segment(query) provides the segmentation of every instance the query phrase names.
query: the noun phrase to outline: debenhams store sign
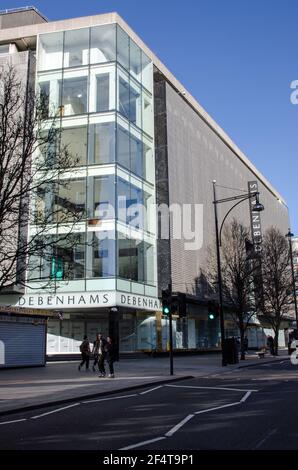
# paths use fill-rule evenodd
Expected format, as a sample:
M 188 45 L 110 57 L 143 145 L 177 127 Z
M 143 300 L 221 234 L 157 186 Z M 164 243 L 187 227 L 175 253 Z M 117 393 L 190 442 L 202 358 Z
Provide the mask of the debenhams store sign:
M 51 308 L 58 309 L 88 308 L 121 306 L 129 308 L 141 309 L 153 311 L 157 311 L 161 309 L 160 302 L 158 298 L 137 295 L 112 291 L 114 292 L 67 293 L 51 295 L 50 294 L 32 295 L 25 295 L 19 297 L 15 305 L 21 307 L 47 309 Z

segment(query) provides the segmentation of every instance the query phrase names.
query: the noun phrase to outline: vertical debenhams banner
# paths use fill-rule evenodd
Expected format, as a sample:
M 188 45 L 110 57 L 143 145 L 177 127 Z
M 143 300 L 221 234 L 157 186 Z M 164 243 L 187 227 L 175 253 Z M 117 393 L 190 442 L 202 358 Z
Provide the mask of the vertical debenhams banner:
M 260 212 L 254 211 L 253 209 L 256 203 L 256 198 L 252 196 L 249 200 L 250 209 L 251 227 L 252 240 L 254 247 L 254 251 L 261 251 L 262 236 L 261 221 L 261 217 Z M 248 190 L 250 194 L 258 192 L 258 181 L 248 181 Z

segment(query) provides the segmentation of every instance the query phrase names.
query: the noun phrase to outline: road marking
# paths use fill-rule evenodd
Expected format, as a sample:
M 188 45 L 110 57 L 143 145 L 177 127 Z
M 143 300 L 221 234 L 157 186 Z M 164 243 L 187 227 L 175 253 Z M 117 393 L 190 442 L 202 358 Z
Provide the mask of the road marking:
M 136 396 L 139 394 L 129 394 L 131 395 L 126 395 L 122 396 L 112 397 L 97 399 L 85 401 L 81 402 L 84 404 L 92 403 L 97 402 L 112 400 L 115 400 L 125 398 Z
M 31 417 L 30 419 L 37 419 L 51 414 L 66 410 L 66 409 L 80 405 L 80 403 L 74 403 L 76 404 L 69 405 L 65 407 L 50 411 L 50 412 L 43 413 L 43 414 Z
M 142 447 L 140 446 L 155 442 L 165 439 L 167 438 L 163 436 L 161 437 L 160 437 L 144 441 L 125 447 L 118 449 L 121 450 L 129 450 L 138 447 Z
M 252 392 L 256 392 L 259 390 L 252 390 L 233 388 L 217 387 L 213 387 L 195 386 L 191 386 L 173 385 L 164 385 L 168 387 L 183 388 L 190 388 L 216 390 L 235 391 L 244 392 L 248 392 L 248 391 Z
M 272 436 L 277 432 L 277 429 L 273 429 L 271 430 L 267 433 L 267 435 L 252 449 L 254 450 L 259 448 Z
M 151 392 L 158 389 L 164 387 L 161 385 L 156 387 L 155 387 L 151 389 L 141 392 L 140 391 L 140 395 L 143 395 Z
M 15 423 L 25 421 L 28 419 L 26 418 L 22 419 L 14 420 L 13 421 L 1 422 L 0 425 L 3 425 Z
M 238 405 L 242 402 L 233 402 L 235 403 L 225 404 L 227 405 L 222 405 L 218 407 L 208 409 L 204 410 L 201 410 L 194 413 L 196 415 L 205 413 L 217 410 L 224 408 L 230 407 L 233 406 Z
M 187 422 L 195 416 L 194 414 L 191 414 L 187 416 L 181 421 L 176 425 L 169 431 L 165 434 L 166 437 L 170 437 L 176 432 Z
M 244 403 L 250 395 L 251 395 L 252 391 L 248 391 L 242 398 L 240 401 L 242 403 Z

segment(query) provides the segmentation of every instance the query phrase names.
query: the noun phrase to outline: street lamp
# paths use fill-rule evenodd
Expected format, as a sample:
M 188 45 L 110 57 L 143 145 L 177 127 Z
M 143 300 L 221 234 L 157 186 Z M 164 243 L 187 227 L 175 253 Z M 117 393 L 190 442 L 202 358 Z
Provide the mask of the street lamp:
M 293 294 L 295 310 L 296 326 L 296 330 L 298 327 L 298 311 L 297 306 L 296 287 L 295 279 L 294 266 L 293 260 L 292 243 L 292 237 L 294 236 L 289 227 L 288 232 L 285 236 L 288 238 L 289 242 L 290 260 L 291 262 L 292 278 Z
M 260 212 L 264 210 L 264 206 L 259 202 L 259 191 L 251 192 L 227 198 L 221 199 L 217 199 L 216 190 L 216 180 L 213 180 L 213 198 L 215 222 L 216 240 L 217 264 L 218 281 L 219 301 L 220 324 L 221 334 L 222 356 L 222 367 L 227 365 L 225 350 L 225 328 L 224 323 L 223 300 L 222 284 L 221 263 L 220 253 L 221 239 L 221 235 L 223 226 L 226 219 L 231 212 L 234 208 L 245 200 L 255 197 L 256 201 L 252 208 L 253 212 Z M 221 224 L 219 229 L 217 208 L 218 204 L 228 202 L 237 201 L 228 211 L 224 217 Z

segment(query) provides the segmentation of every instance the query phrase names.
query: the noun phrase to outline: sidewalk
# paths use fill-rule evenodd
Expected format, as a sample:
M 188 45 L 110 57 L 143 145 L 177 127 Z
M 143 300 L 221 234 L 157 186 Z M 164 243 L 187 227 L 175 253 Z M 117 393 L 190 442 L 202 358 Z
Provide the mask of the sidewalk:
M 238 364 L 221 367 L 221 354 L 211 354 L 174 357 L 174 376 L 169 376 L 169 358 L 165 357 L 157 358 L 125 359 L 115 363 L 115 379 L 99 378 L 97 373 L 90 372 L 84 370 L 78 371 L 78 362 L 64 362 L 48 363 L 46 367 L 0 370 L 0 415 L 2 415 L 35 407 L 64 403 L 68 401 L 119 392 L 141 386 L 152 386 L 169 381 L 178 380 L 189 377 L 199 377 L 228 372 L 234 369 L 260 364 L 277 361 L 287 357 L 287 350 L 281 350 L 278 357 L 269 356 L 260 360 L 255 352 L 247 355 L 247 359 Z

